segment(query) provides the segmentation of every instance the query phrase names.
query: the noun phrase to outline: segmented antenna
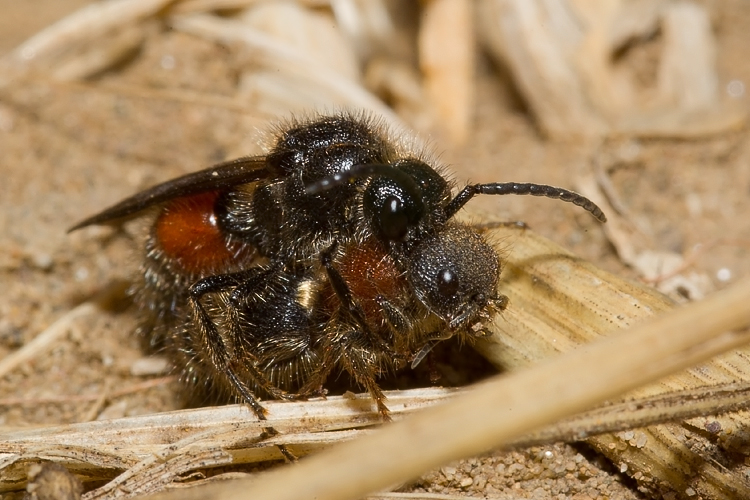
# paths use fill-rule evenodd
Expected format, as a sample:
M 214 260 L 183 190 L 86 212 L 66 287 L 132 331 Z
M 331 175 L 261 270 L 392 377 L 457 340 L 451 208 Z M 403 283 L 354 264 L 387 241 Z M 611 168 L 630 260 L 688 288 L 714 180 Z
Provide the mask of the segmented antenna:
M 540 196 L 557 199 L 577 205 L 589 212 L 601 222 L 606 222 L 606 217 L 600 208 L 592 201 L 580 194 L 561 188 L 542 184 L 510 182 L 506 183 L 493 183 L 468 185 L 447 205 L 445 211 L 446 219 L 450 219 L 454 215 L 472 198 L 478 194 L 503 195 L 507 194 Z

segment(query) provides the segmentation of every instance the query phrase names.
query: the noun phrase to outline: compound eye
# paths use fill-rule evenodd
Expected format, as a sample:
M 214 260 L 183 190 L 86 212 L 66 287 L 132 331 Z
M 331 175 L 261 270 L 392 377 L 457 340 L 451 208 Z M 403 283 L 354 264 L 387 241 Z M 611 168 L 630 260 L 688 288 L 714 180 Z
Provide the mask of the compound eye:
M 380 225 L 383 236 L 390 241 L 403 241 L 407 235 L 409 222 L 402 200 L 395 196 L 389 196 L 385 201 L 380 213 Z
M 438 271 L 437 280 L 437 289 L 440 295 L 444 297 L 453 297 L 459 291 L 459 282 L 458 277 L 455 272 L 449 269 L 442 269 Z

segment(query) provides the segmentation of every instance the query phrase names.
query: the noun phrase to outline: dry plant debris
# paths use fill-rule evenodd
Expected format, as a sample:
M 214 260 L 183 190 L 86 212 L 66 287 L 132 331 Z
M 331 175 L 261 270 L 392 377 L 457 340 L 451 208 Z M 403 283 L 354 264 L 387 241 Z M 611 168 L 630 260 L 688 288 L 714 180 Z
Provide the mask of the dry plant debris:
M 537 365 L 531 369 L 518 371 L 488 381 L 445 404 L 432 407 L 412 417 L 385 427 L 381 431 L 338 446 L 307 459 L 296 466 L 273 471 L 260 478 L 219 485 L 209 485 L 191 490 L 155 495 L 159 499 L 212 497 L 226 499 L 253 497 L 274 499 L 323 498 L 334 500 L 356 498 L 399 481 L 408 480 L 428 468 L 436 466 L 448 460 L 479 453 L 506 442 L 516 435 L 553 421 L 671 372 L 748 342 L 748 334 L 723 333 L 727 329 L 747 325 L 750 314 L 743 305 L 750 297 L 750 281 L 746 281 L 707 299 L 586 347 Z M 740 476 L 737 483 L 721 484 L 707 481 L 699 490 L 715 497 L 734 494 L 741 498 L 750 492 Z M 700 321 L 707 313 L 719 307 L 724 314 L 721 322 Z M 684 331 L 684 335 L 666 340 L 662 332 L 673 328 Z M 639 354 L 625 358 L 618 355 L 622 350 Z M 302 490 L 289 488 L 289 484 L 305 484 Z
M 273 445 L 282 444 L 298 455 L 306 454 L 317 446 L 351 438 L 353 433 L 340 431 L 361 420 L 368 410 L 343 398 L 326 402 L 340 405 L 317 423 L 311 411 L 326 411 L 326 405 L 312 403 L 274 404 L 275 418 L 270 421 L 281 435 L 268 439 L 263 437 L 268 422 L 255 422 L 246 409 L 226 408 L 234 421 L 228 423 L 215 409 L 179 415 L 173 423 L 168 416 L 144 417 L 130 421 L 97 423 L 92 427 L 27 432 L 3 436 L 7 489 L 23 481 L 23 473 L 13 473 L 10 466 L 37 458 L 65 457 L 71 448 L 78 450 L 69 466 L 88 470 L 89 480 L 106 476 L 106 471 L 91 472 L 91 457 L 97 457 L 94 470 L 129 468 L 130 473 L 100 491 L 102 495 L 134 480 L 138 485 L 124 489 L 143 492 L 158 488 L 195 466 L 219 465 L 232 462 L 232 457 L 219 451 L 242 449 L 234 463 L 282 458 Z M 446 421 L 436 433 L 449 443 L 444 426 L 454 425 L 454 434 L 461 434 L 459 421 L 476 433 L 477 426 L 485 426 L 471 447 L 466 435 L 443 449 L 429 450 L 428 437 L 406 448 L 422 450 L 429 459 L 410 457 L 395 471 L 414 470 L 447 459 L 501 445 L 534 428 L 534 423 L 550 422 L 638 384 L 658 378 L 671 366 L 684 367 L 748 341 L 746 335 L 717 337 L 712 343 L 706 333 L 715 334 L 750 321 L 743 305 L 747 288 L 738 287 L 734 298 L 724 297 L 694 305 L 692 316 L 677 310 L 670 321 L 645 330 L 644 337 L 622 335 L 622 344 L 594 354 L 595 344 L 566 363 L 539 366 L 527 380 L 502 379 L 504 391 L 491 398 L 487 391 L 454 407 L 461 414 L 436 416 L 424 428 Z M 496 322 L 496 345 L 479 346 L 487 357 L 503 366 L 519 365 L 518 356 L 536 361 L 549 356 L 551 351 L 564 351 L 616 328 L 634 324 L 670 306 L 667 300 L 648 289 L 629 284 L 576 259 L 528 231 L 513 228 L 495 235 L 502 241 L 514 236 L 516 249 L 509 261 L 504 289 L 518 306 Z M 727 476 L 718 470 L 712 475 L 703 466 L 703 482 L 695 480 L 689 466 L 696 461 L 686 457 L 681 468 L 686 471 L 683 479 L 674 476 L 673 464 L 663 469 L 664 457 L 681 444 L 685 435 L 665 427 L 639 430 L 637 435 L 618 434 L 591 439 L 602 451 L 637 475 L 643 485 L 656 493 L 680 485 L 718 496 L 725 491 L 743 492 L 743 478 Z M 715 397 L 691 414 L 666 413 L 664 404 L 652 413 L 651 420 L 643 419 L 603 426 L 601 413 L 567 428 L 561 423 L 548 439 L 581 438 L 596 433 L 638 425 L 741 408 L 742 394 L 738 387 L 731 387 L 728 394 L 735 399 L 722 408 Z M 745 354 L 736 350 L 725 359 L 713 361 L 716 367 L 702 366 L 698 373 L 719 380 L 724 366 L 736 366 Z M 417 395 L 403 403 L 394 394 L 389 403 L 395 414 L 433 402 Z M 744 425 L 741 416 L 716 417 L 722 432 L 739 433 Z M 690 380 L 690 373 L 663 382 L 667 389 L 703 385 Z M 153 485 L 139 474 L 154 467 L 164 482 Z M 716 307 L 723 322 L 694 323 Z M 668 407 L 680 402 L 701 400 L 693 394 L 672 395 Z M 174 458 L 178 464 L 166 479 L 160 472 Z M 636 393 L 641 398 L 666 391 L 659 387 Z M 270 498 L 281 493 L 273 485 L 261 496 Z M 630 401 L 623 406 L 649 407 L 653 403 Z M 474 414 L 487 416 L 483 424 L 469 421 Z M 384 473 L 382 481 L 405 480 L 410 476 L 390 477 Z M 627 358 L 614 357 L 622 349 L 635 354 Z M 749 380 L 748 376 L 735 368 L 731 375 Z M 683 331 L 679 337 L 664 336 L 664 331 Z M 137 444 L 129 453 L 122 438 Z M 189 450 L 197 459 L 177 459 Z M 555 384 L 555 373 L 566 373 L 567 377 Z M 102 457 L 116 457 L 117 462 L 108 464 Z M 637 444 L 618 446 L 623 439 Z M 370 426 L 379 422 L 371 413 Z M 358 457 L 374 453 L 358 450 Z M 311 473 L 307 478 L 320 476 L 320 470 Z M 371 445 L 390 447 L 386 441 Z M 400 458 L 405 449 L 392 453 Z M 239 443 L 255 443 L 250 449 Z M 511 411 L 502 419 L 504 407 Z M 597 387 L 607 391 L 597 396 Z M 179 436 L 190 428 L 190 435 Z M 342 466 L 352 459 L 341 459 Z
M 713 145 L 716 158 L 739 166 L 729 188 L 748 180 L 743 135 L 731 136 L 746 123 L 746 108 L 722 97 L 721 50 L 707 5 L 692 2 L 592 1 L 430 0 L 419 7 L 378 0 L 273 2 L 257 0 L 111 0 L 94 3 L 38 34 L 0 60 L 0 129 L 10 176 L 0 198 L 10 205 L 0 215 L 7 236 L 0 251 L 0 268 L 11 284 L 0 309 L 1 373 L 4 391 L 15 387 L 15 400 L 4 396 L 2 422 L 86 420 L 100 415 L 128 415 L 132 387 L 150 393 L 161 391 L 164 381 L 127 383 L 138 350 L 132 346 L 109 349 L 96 332 L 132 331 L 133 321 L 83 300 L 115 277 L 112 270 L 132 248 L 104 229 L 66 239 L 59 230 L 73 219 L 151 183 L 222 158 L 258 152 L 252 131 L 283 115 L 342 107 L 369 109 L 398 127 L 410 126 L 460 144 L 485 137 L 480 154 L 463 149 L 469 164 L 492 164 L 518 179 L 517 164 L 547 163 L 553 150 L 560 164 L 579 164 L 576 172 L 549 169 L 569 184 L 574 174 L 586 195 L 611 205 L 608 235 L 623 262 L 647 276 L 664 275 L 663 262 L 681 252 L 658 242 L 658 232 L 639 220 L 627 192 L 608 188 L 622 178 L 623 165 L 599 161 L 601 149 L 612 150 L 621 138 L 665 137 L 686 139 L 723 134 Z M 737 399 L 747 378 L 747 352 L 739 350 L 632 395 L 623 403 L 574 420 L 526 443 L 688 418 L 684 423 L 619 433 L 592 441 L 648 494 L 716 498 L 747 488 L 743 465 L 731 457 L 744 456 L 746 413 L 696 418 L 741 408 Z M 530 234 L 496 232 L 496 239 L 510 256 L 505 282 L 515 307 L 497 322 L 499 345 L 480 346 L 503 369 L 529 364 L 673 307 L 671 302 L 643 287 L 634 287 L 571 257 Z M 238 459 L 237 442 L 228 438 L 184 455 L 162 448 L 147 455 L 61 444 L 59 435 L 46 435 L 52 441 L 4 452 L 3 488 L 23 488 L 27 472 L 12 468 L 24 460 L 55 459 L 87 479 L 111 479 L 116 472 L 130 470 L 99 492 L 106 498 L 157 491 L 196 470 Z M 488 491 L 494 480 L 467 482 L 464 464 L 428 474 L 418 487 L 429 491 L 381 494 L 383 498 L 467 498 Z M 550 138 L 581 136 L 594 140 L 567 149 L 551 141 L 544 149 L 516 107 L 497 107 L 498 83 L 510 78 L 532 115 L 538 130 Z M 303 454 L 364 431 L 346 430 L 319 436 L 278 435 L 243 455 L 279 459 L 273 444 L 293 443 Z M 59 373 L 75 350 L 84 360 L 73 364 L 91 380 L 80 398 L 50 403 L 67 377 Z M 607 413 L 661 399 L 667 407 L 685 399 L 703 404 L 636 417 L 636 411 L 622 421 Z M 681 273 L 673 290 L 691 289 L 690 299 L 714 291 L 704 272 L 694 279 Z M 688 193 L 689 213 L 699 215 L 718 203 Z M 25 201 L 26 187 L 42 183 L 47 204 Z M 582 223 L 562 240 L 574 246 L 590 228 Z M 649 163 L 649 142 L 633 142 L 641 152 L 634 164 Z M 644 55 L 655 60 L 649 73 L 627 59 Z M 44 437 L 40 430 L 2 434 L 5 439 Z M 716 351 L 734 344 L 736 336 L 706 347 Z M 97 166 L 71 175 L 66 169 L 75 164 Z M 484 49 L 502 70 L 489 72 Z M 498 174 L 475 171 L 470 174 L 495 180 Z M 115 365 L 104 381 L 95 373 Z M 719 308 L 706 319 L 725 320 Z M 52 281 L 66 271 L 69 283 Z M 563 215 L 544 213 L 555 224 Z M 513 489 L 518 496 L 530 497 L 535 493 Z M 685 464 L 678 474 L 666 465 Z M 44 238 L 28 236 L 30 226 Z M 47 332 L 32 342 L 32 332 Z M 620 485 L 619 495 L 633 494 Z
M 133 482 L 152 492 L 170 484 L 188 471 L 232 463 L 236 464 L 259 463 L 282 458 L 275 445 L 283 444 L 299 457 L 366 434 L 367 429 L 382 424 L 366 397 L 333 397 L 325 401 L 286 404 L 277 402 L 267 402 L 270 413 L 269 423 L 261 424 L 242 405 L 200 409 L 72 425 L 33 431 L 22 431 L 1 435 L 4 443 L 0 448 L 5 473 L 0 484 L 0 489 L 11 489 L 25 478 L 23 463 L 53 458 L 86 481 L 110 477 L 126 467 L 128 471 L 87 496 L 100 499 L 123 489 L 135 495 Z M 643 431 L 634 430 L 647 425 L 739 410 L 750 406 L 750 383 L 672 392 L 654 397 L 633 399 L 599 408 L 556 423 L 506 443 L 505 448 L 525 448 L 564 441 L 577 441 L 595 435 L 618 431 L 621 438 L 645 447 L 648 437 Z M 408 391 L 387 393 L 397 420 L 460 393 L 456 390 L 434 389 L 417 389 Z M 277 436 L 264 436 L 263 426 L 270 423 L 281 433 Z M 154 479 L 144 471 L 166 469 L 173 470 Z M 187 453 L 188 461 L 181 460 Z
M 79 500 L 83 491 L 83 487 L 80 481 L 62 466 L 52 462 L 42 462 L 44 463 L 34 465 L 29 468 L 29 477 L 30 481 L 26 488 L 28 500 Z
M 720 98 L 716 68 L 716 50 L 708 13 L 702 6 L 691 2 L 622 0 L 608 2 L 565 0 L 550 2 L 538 0 L 481 0 L 480 5 L 480 36 L 490 52 L 509 68 L 535 115 L 542 130 L 551 136 L 575 135 L 597 137 L 608 134 L 626 134 L 634 136 L 690 137 L 716 133 L 741 127 L 747 121 L 745 111 Z M 628 50 L 629 45 L 651 37 L 660 30 L 664 39 L 655 87 L 647 93 L 639 92 L 634 84 L 634 76 L 616 66 L 617 54 Z
M 600 336 L 630 327 L 648 318 L 673 308 L 671 301 L 654 291 L 614 277 L 579 259 L 546 240 L 529 234 L 522 245 L 515 244 L 500 289 L 510 297 L 516 306 L 495 323 L 500 334 L 477 346 L 481 352 L 498 366 L 519 368 L 548 357 L 594 341 Z M 746 433 L 748 413 L 740 412 L 715 418 L 722 429 L 711 437 L 725 442 L 723 446 L 684 432 L 683 425 L 675 424 L 640 429 L 643 444 L 634 447 L 619 435 L 607 435 L 589 440 L 592 445 L 633 474 L 644 487 L 663 492 L 671 488 L 684 491 L 690 488 L 712 498 L 750 491 L 744 477 L 744 466 L 731 470 L 721 464 L 732 463 L 736 447 L 728 442 Z M 631 395 L 638 398 L 667 394 L 672 391 L 750 380 L 749 352 L 747 347 L 742 347 L 700 365 L 635 391 Z M 659 333 L 667 339 L 673 339 L 686 333 L 683 328 L 668 329 Z M 496 236 L 507 241 L 512 235 L 502 228 Z M 649 350 L 653 344 L 650 340 L 641 348 Z M 612 359 L 602 359 L 603 366 L 616 361 Z M 716 317 L 723 317 L 727 313 L 722 310 Z M 701 423 L 693 422 L 691 426 L 700 428 Z

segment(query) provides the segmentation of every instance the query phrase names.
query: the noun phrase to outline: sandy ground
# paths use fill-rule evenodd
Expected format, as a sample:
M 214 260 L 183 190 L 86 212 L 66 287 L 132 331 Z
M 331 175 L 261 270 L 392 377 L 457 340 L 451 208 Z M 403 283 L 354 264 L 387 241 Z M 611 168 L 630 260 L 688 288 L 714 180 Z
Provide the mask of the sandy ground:
M 257 151 L 257 131 L 265 126 L 264 120 L 227 107 L 91 86 L 56 84 L 34 79 L 5 87 L 0 93 L 0 284 L 0 358 L 10 354 L 79 304 L 128 279 L 136 269 L 140 251 L 137 239 L 105 228 L 94 228 L 68 235 L 65 231 L 71 224 L 148 185 L 223 159 Z M 696 260 L 691 270 L 706 277 L 704 287 L 707 294 L 749 274 L 750 217 L 750 144 L 746 129 L 698 140 L 610 140 L 604 146 L 614 157 L 627 158 L 610 175 L 621 200 L 655 249 L 687 254 L 697 245 L 723 240 Z M 116 303 L 82 319 L 47 352 L 0 379 L 0 429 L 141 414 L 180 408 L 182 401 L 177 383 L 167 383 L 98 404 L 98 395 L 138 384 L 147 378 L 130 375 L 133 363 L 145 355 L 134 333 L 136 319 L 126 304 Z M 642 499 L 633 482 L 583 446 L 557 445 L 464 460 L 428 473 L 405 490 L 497 498 Z M 468 145 L 455 149 L 441 142 L 434 145 L 459 181 L 525 180 L 565 186 L 590 159 L 591 145 L 574 142 L 552 142 L 542 139 L 522 105 L 494 77 L 492 64 L 481 62 L 475 131 Z M 166 82 L 182 89 L 231 95 L 235 76 L 228 65 L 217 62 L 228 56 L 222 47 L 182 35 L 155 31 L 143 52 L 114 74 L 104 74 L 98 81 L 111 84 L 108 88 L 159 88 Z M 636 277 L 619 259 L 601 231 L 588 215 L 548 199 L 478 199 L 475 204 L 511 220 L 522 219 L 534 229 L 610 271 Z M 735 79 L 750 85 L 750 61 L 747 57 L 750 5 L 741 0 L 709 2 L 719 44 L 719 65 L 722 89 Z M 1 1 L 0 54 L 83 1 L 39 1 L 41 16 L 20 2 Z M 181 63 L 168 70 L 159 63 L 166 52 Z M 747 92 L 735 104 L 747 108 Z M 49 396 L 63 397 L 54 404 L 42 401 Z M 649 54 L 634 55 L 646 63 Z M 719 271 L 730 271 L 728 281 Z

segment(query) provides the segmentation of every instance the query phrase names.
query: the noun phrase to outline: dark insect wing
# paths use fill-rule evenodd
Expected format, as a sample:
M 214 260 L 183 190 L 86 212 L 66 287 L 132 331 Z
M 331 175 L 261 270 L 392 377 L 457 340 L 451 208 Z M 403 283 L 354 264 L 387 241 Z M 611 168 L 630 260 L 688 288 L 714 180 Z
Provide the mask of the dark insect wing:
M 265 155 L 240 158 L 220 163 L 199 171 L 188 174 L 157 185 L 130 197 L 105 210 L 78 223 L 68 230 L 68 233 L 87 226 L 106 223 L 132 216 L 145 209 L 158 204 L 177 198 L 200 193 L 224 189 L 243 184 L 259 181 L 276 175 L 268 166 Z

